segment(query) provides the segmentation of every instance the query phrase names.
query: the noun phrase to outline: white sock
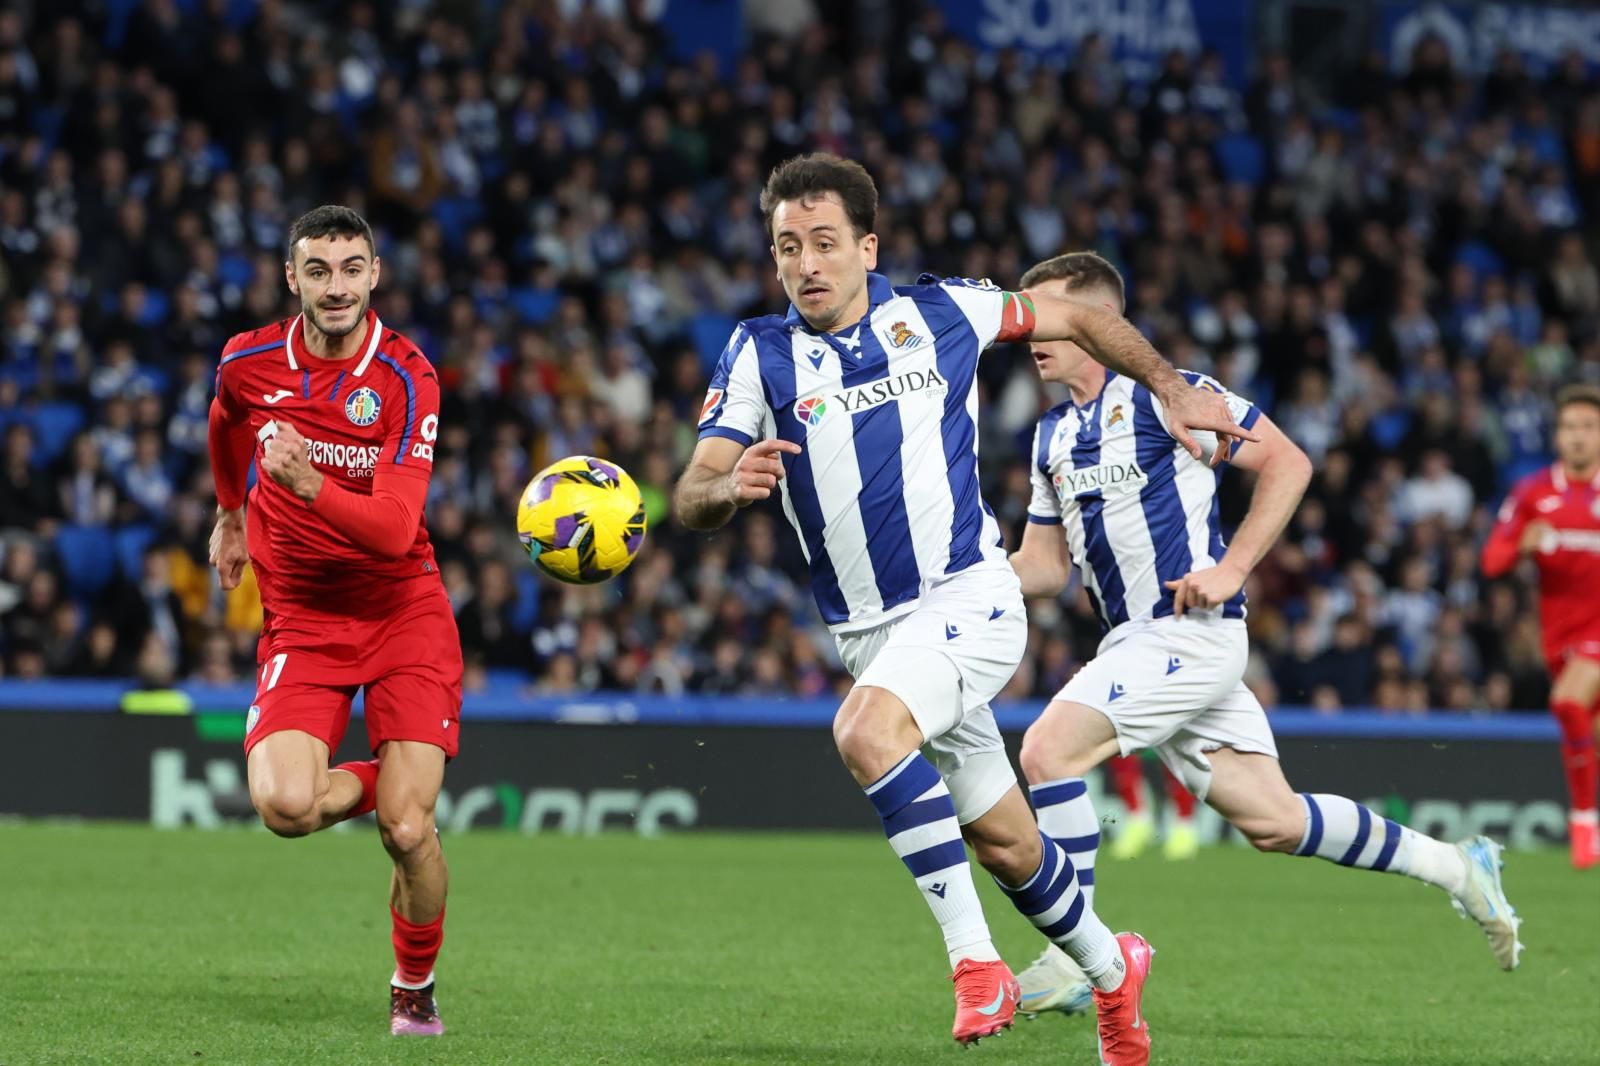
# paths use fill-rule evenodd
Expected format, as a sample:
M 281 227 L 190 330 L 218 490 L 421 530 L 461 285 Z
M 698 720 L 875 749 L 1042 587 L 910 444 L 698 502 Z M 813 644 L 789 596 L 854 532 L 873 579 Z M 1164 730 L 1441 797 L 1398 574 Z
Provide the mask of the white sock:
M 952 969 L 963 959 L 992 962 L 1001 958 L 993 945 L 974 884 L 955 809 L 947 787 L 937 770 L 919 752 L 914 752 L 865 790 L 878 812 L 891 845 L 911 873 L 920 892 L 942 930 Z
M 434 973 L 431 969 L 426 978 L 421 983 L 413 984 L 403 981 L 397 969 L 390 980 L 393 987 L 411 990 L 417 990 L 425 988 L 433 984 L 435 979 Z
M 1072 864 L 1063 849 L 1041 830 L 1042 857 L 1039 869 L 1022 885 L 1013 887 L 996 881 L 1020 912 L 1048 939 L 1068 954 L 1097 988 L 1103 991 L 1113 991 L 1120 986 L 1125 975 L 1125 967 L 1120 946 L 1110 931 L 1096 914 L 1078 883 Z
M 1068 778 L 1030 785 L 1029 791 L 1040 829 L 1063 849 L 1075 870 L 1081 891 L 1090 907 L 1094 906 L 1095 862 L 1100 836 L 1099 819 L 1088 793 L 1086 783 L 1080 778 Z
M 1293 854 L 1300 856 L 1316 856 L 1347 866 L 1408 875 L 1457 895 L 1466 889 L 1469 870 L 1459 851 L 1452 845 L 1440 842 L 1371 812 L 1368 808 L 1338 795 L 1300 793 L 1306 807 L 1307 822 L 1304 837 Z

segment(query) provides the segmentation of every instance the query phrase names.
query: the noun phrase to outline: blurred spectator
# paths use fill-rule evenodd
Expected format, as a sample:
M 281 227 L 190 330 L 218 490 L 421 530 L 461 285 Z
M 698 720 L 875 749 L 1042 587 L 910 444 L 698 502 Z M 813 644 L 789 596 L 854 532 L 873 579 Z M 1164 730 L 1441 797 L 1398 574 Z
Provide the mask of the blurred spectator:
M 446 402 L 427 517 L 466 646 L 470 686 L 513 675 L 551 693 L 596 688 L 810 695 L 836 691 L 844 675 L 811 604 L 803 556 L 776 503 L 752 508 L 713 538 L 683 532 L 667 514 L 672 481 L 691 451 L 707 377 L 737 317 L 783 310 L 755 200 L 767 167 L 818 146 L 863 158 L 880 183 L 881 269 L 902 284 L 924 269 L 1014 282 L 1030 261 L 1069 248 L 1097 249 L 1128 273 L 1130 316 L 1166 354 L 1259 402 L 1317 462 L 1317 481 L 1281 543 L 1251 578 L 1252 687 L 1268 701 L 1336 708 L 1495 710 L 1544 704 L 1530 586 L 1482 581 L 1471 560 L 1489 513 L 1513 479 L 1549 460 L 1550 397 L 1567 380 L 1600 380 L 1600 280 L 1593 220 L 1600 201 L 1600 87 L 1570 60 L 1537 75 L 1506 50 L 1483 78 L 1465 78 L 1430 38 L 1399 74 L 1375 53 L 1337 85 L 1304 78 L 1283 53 L 1264 55 L 1239 92 L 1216 54 L 1169 56 L 1147 84 L 1127 80 L 1104 34 L 1088 35 L 1066 67 L 977 52 L 947 31 L 937 11 L 905 19 L 891 51 L 882 12 L 846 33 L 809 4 L 761 7 L 752 44 L 731 71 L 676 61 L 642 6 L 509 3 L 438 11 L 239 4 L 218 24 L 208 4 L 135 5 L 119 45 L 103 4 L 0 11 L 0 660 L 9 677 L 65 673 L 223 682 L 251 675 L 262 608 L 253 576 L 224 596 L 204 570 L 212 498 L 204 429 L 218 347 L 229 336 L 297 310 L 283 284 L 280 243 L 287 221 L 318 202 L 347 202 L 371 216 L 385 267 L 376 305 L 438 364 Z M 615 457 L 639 481 L 652 531 L 634 568 L 601 590 L 555 586 L 528 571 L 509 527 L 517 495 L 535 469 L 566 454 Z M 1013 545 L 1030 491 L 1021 468 L 1033 418 L 1053 401 L 1019 353 L 999 352 L 981 364 L 984 485 Z M 1098 639 L 1080 589 L 1033 606 L 1030 654 L 1009 691 L 1035 700 L 1055 692 Z M 1223 524 L 1242 514 L 1244 478 L 1223 481 Z

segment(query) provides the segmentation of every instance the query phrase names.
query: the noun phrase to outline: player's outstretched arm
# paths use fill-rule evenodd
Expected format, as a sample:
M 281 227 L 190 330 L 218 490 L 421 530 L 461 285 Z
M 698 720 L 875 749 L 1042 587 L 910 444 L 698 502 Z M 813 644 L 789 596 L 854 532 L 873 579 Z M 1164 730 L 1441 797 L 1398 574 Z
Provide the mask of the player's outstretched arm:
M 1020 548 L 1007 559 L 1018 576 L 1024 597 L 1057 596 L 1065 587 L 1068 579 L 1070 562 L 1065 538 L 1058 523 L 1042 523 L 1030 521 L 1026 526 Z
M 1224 556 L 1216 566 L 1192 572 L 1180 580 L 1166 582 L 1166 587 L 1174 592 L 1174 613 L 1180 617 L 1186 607 L 1209 608 L 1226 602 L 1237 593 L 1254 567 L 1260 562 L 1292 517 L 1312 477 L 1311 460 L 1264 414 L 1253 424 L 1260 443 L 1240 451 L 1233 464 L 1259 474 L 1250 505 Z
M 689 529 L 707 531 L 717 529 L 728 522 L 737 510 L 759 499 L 768 499 L 785 473 L 780 455 L 784 453 L 798 455 L 803 450 L 797 443 L 777 438 L 758 441 L 746 448 L 736 441 L 725 437 L 706 437 L 700 441 L 675 490 L 674 505 L 679 521 Z
M 209 546 L 209 562 L 218 572 L 221 588 L 230 590 L 238 586 L 248 557 L 244 511 L 246 487 L 252 445 L 248 421 L 236 417 L 217 399 L 213 399 L 209 412 L 208 425 L 209 456 L 219 507 Z
M 1260 437 L 1236 423 L 1223 396 L 1191 386 L 1126 319 L 1101 307 L 1030 290 L 1024 294 L 1031 301 L 1036 318 L 1031 336 L 1040 341 L 1068 340 L 1076 343 L 1099 363 L 1146 386 L 1165 406 L 1169 430 L 1175 439 L 1198 460 L 1206 457 L 1190 431 L 1209 430 L 1219 435 L 1219 445 L 1209 461 L 1213 467 L 1228 459 L 1231 449 L 1230 439 L 1257 442 Z

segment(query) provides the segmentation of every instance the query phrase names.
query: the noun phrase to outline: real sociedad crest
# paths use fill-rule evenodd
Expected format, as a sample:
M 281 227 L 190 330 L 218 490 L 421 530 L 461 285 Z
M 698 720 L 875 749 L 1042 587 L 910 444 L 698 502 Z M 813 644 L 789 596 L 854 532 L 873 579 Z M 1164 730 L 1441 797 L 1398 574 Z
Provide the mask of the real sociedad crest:
M 363 427 L 368 426 L 377 420 L 381 406 L 381 402 L 377 393 L 369 387 L 361 387 L 350 394 L 345 401 L 345 410 L 348 420 L 354 424 Z

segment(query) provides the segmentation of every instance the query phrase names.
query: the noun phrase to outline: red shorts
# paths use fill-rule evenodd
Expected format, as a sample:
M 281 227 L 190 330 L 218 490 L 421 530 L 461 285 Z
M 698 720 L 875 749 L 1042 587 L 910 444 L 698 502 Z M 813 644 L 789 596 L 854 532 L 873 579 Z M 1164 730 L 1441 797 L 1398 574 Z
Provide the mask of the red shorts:
M 1585 636 L 1566 641 L 1556 647 L 1546 646 L 1545 651 L 1549 676 L 1552 683 L 1558 677 L 1568 662 L 1574 659 L 1582 659 L 1600 661 L 1600 637 Z
M 260 641 L 258 687 L 246 721 L 245 750 L 272 732 L 299 730 L 324 740 L 333 753 L 344 739 L 356 691 L 365 689 L 364 712 L 370 751 L 391 739 L 432 743 L 451 757 L 458 753 L 463 666 L 459 637 L 450 604 L 441 584 L 397 608 L 393 614 L 370 619 L 349 619 L 336 628 L 302 629 L 280 616 L 270 618 Z

